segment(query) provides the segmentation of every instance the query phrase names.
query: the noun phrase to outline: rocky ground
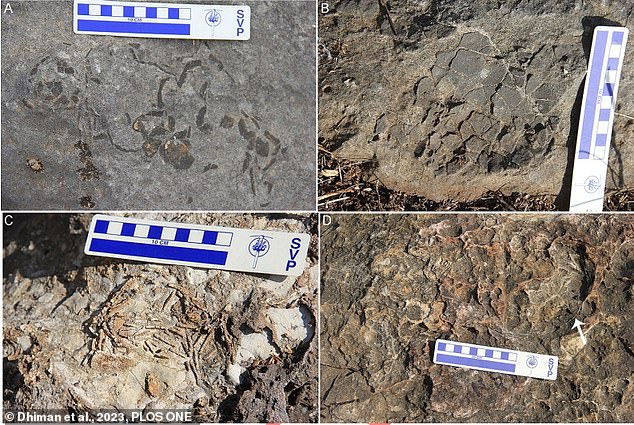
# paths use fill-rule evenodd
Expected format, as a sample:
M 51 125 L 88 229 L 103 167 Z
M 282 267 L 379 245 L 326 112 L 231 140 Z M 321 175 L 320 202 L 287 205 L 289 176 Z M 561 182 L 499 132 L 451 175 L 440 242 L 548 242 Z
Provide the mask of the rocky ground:
M 322 282 L 321 305 L 321 420 L 328 422 L 634 422 L 634 302 L 634 218 L 621 215 L 579 216 L 533 215 L 396 215 L 332 215 L 332 224 L 321 227 Z M 431 363 L 434 341 L 439 338 L 560 356 L 559 374 L 555 382 L 437 365 Z M 587 324 L 583 327 L 588 342 L 584 347 L 576 331 L 570 329 L 576 317 Z
M 634 6 L 629 2 L 586 0 L 449 1 L 445 0 L 341 0 L 329 2 L 330 12 L 319 17 L 319 80 L 320 201 L 335 201 L 345 195 L 354 199 L 369 195 L 362 190 L 375 191 L 375 185 L 397 193 L 418 196 L 441 205 L 473 201 L 492 191 L 507 196 L 537 198 L 531 209 L 567 209 L 581 98 L 593 28 L 597 25 L 623 25 L 634 31 Z M 610 193 L 634 187 L 634 149 L 629 141 L 634 137 L 634 56 L 631 45 L 626 54 L 617 102 L 606 190 Z M 323 209 L 351 209 L 350 201 L 344 201 Z M 360 183 L 346 173 L 365 173 Z M 389 196 L 378 194 L 378 204 L 390 202 Z M 501 204 L 491 209 L 506 209 Z M 363 163 L 361 170 L 353 164 Z
M 96 412 L 103 409 L 122 410 L 184 409 L 192 412 L 198 421 L 312 422 L 317 420 L 317 341 L 315 334 L 317 310 L 317 240 L 313 241 L 306 270 L 300 277 L 283 277 L 140 263 L 84 255 L 83 251 L 90 215 L 14 215 L 14 225 L 4 228 L 3 327 L 4 412 L 30 409 L 61 409 L 65 412 Z M 151 214 L 147 218 L 206 224 L 312 233 L 316 239 L 316 220 L 315 216 L 176 214 Z
M 13 13 L 2 13 L 2 209 L 117 209 L 312 210 L 315 200 L 315 123 L 315 6 L 309 1 L 251 2 L 251 39 L 247 41 L 203 41 L 76 35 L 72 26 L 72 1 L 12 1 Z

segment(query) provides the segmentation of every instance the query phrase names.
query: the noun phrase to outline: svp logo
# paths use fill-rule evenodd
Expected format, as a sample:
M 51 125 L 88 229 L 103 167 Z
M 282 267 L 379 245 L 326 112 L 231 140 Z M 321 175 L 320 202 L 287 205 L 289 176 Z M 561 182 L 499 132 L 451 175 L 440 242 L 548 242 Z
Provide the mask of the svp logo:
M 547 376 L 549 377 L 554 374 L 555 362 L 553 358 L 551 356 L 548 361 L 548 371 Z
M 266 236 L 262 235 L 252 235 L 251 237 L 252 239 L 248 247 L 249 254 L 255 258 L 252 265 L 252 269 L 256 269 L 259 258 L 263 257 L 269 252 L 271 244 L 270 241 L 271 237 Z
M 237 23 L 238 25 L 237 32 L 236 36 L 239 36 L 245 32 L 244 26 L 245 20 L 245 14 L 244 10 L 240 9 L 237 12 Z
M 206 10 L 205 21 L 211 28 L 211 36 L 215 36 L 215 28 L 219 26 L 222 20 L 222 17 L 220 11 L 216 9 Z
M 286 272 L 293 268 L 297 267 L 297 262 L 298 256 L 301 246 L 301 238 L 292 238 L 289 249 L 289 257 L 286 264 Z

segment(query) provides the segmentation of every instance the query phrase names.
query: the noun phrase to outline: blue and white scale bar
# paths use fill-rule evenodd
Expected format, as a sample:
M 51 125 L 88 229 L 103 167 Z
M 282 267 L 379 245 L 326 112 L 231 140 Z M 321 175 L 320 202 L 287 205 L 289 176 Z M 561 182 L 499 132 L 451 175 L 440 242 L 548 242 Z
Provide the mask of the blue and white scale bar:
M 95 215 L 92 220 L 85 248 L 85 254 L 164 264 L 177 264 L 195 267 L 212 268 L 259 273 L 286 275 L 299 275 L 304 271 L 310 235 L 306 234 L 206 226 L 192 224 L 154 221 L 125 217 L 101 215 Z
M 433 361 L 436 364 L 454 366 L 464 368 L 544 379 L 555 380 L 557 376 L 558 362 L 558 357 L 519 351 L 444 340 L 436 340 Z
M 616 100 L 629 29 L 622 27 L 600 26 L 595 28 L 590 55 L 581 110 L 572 180 L 570 212 L 602 212 L 609 154 Z
M 113 5 L 96 4 L 87 0 L 84 2 L 78 2 L 77 9 L 77 14 L 82 17 L 87 16 L 110 17 L 143 18 L 153 18 L 170 22 L 177 20 L 191 20 L 191 8 L 187 7 L 161 7 Z
M 250 6 L 159 3 L 133 2 L 125 2 L 106 0 L 74 0 L 74 31 L 78 34 L 163 38 L 234 40 L 248 40 L 250 36 Z

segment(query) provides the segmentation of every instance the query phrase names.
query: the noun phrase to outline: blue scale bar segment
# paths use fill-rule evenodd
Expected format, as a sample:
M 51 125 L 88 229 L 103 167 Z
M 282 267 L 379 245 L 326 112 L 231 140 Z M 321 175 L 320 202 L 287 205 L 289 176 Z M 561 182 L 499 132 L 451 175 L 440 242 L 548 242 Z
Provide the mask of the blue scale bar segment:
M 89 15 L 89 5 L 87 4 L 78 4 L 78 9 L 77 14 L 80 15 Z M 133 9 L 132 7 L 131 9 Z
M 86 31 L 106 33 L 152 34 L 190 35 L 190 24 L 172 24 L 158 23 L 136 22 L 98 21 L 100 20 L 77 20 L 77 27 L 78 31 Z
M 457 343 L 449 345 L 443 342 L 438 342 L 437 351 L 435 354 L 435 362 L 457 366 L 471 367 L 489 370 L 491 371 L 515 373 L 516 366 L 514 362 L 516 360 L 511 360 L 509 352 L 502 350 L 485 349 Z
M 142 239 L 171 240 L 181 242 L 209 245 L 223 246 L 227 247 L 231 245 L 232 236 L 232 232 L 222 232 L 210 230 L 202 230 L 153 225 L 97 220 L 94 227 L 94 234 L 107 234 L 119 236 L 136 237 Z M 141 231 L 137 233 L 137 226 L 142 226 Z
M 436 358 L 438 362 L 440 362 L 457 366 L 463 366 L 480 368 L 493 371 L 508 372 L 515 373 L 515 364 L 499 362 L 478 358 L 455 356 L 439 353 L 438 353 Z
M 106 17 L 142 18 L 163 19 L 168 21 L 179 20 L 191 20 L 191 8 L 165 7 L 128 6 L 112 5 L 105 5 L 85 3 L 79 3 L 77 6 L 77 15 L 81 16 Z
M 590 64 L 589 72 L 586 80 L 587 90 L 587 94 L 583 119 L 578 157 L 580 159 L 588 159 L 590 156 L 591 145 L 595 120 L 595 112 L 599 94 L 599 90 L 603 76 L 602 70 L 608 38 L 608 31 L 598 31 L 596 35 L 594 49 Z
M 90 245 L 91 252 L 98 252 L 107 254 L 133 256 L 151 259 L 157 259 L 179 261 L 215 265 L 225 265 L 227 259 L 228 253 L 224 251 L 216 251 L 212 250 L 170 246 L 162 245 L 152 245 L 145 243 L 141 243 L 93 238 Z
M 578 159 L 590 159 L 596 147 L 603 148 L 609 144 L 611 129 L 610 123 L 613 116 L 615 103 L 614 94 L 616 81 L 609 81 L 609 76 L 616 73 L 619 66 L 624 34 L 619 28 L 609 30 L 597 30 L 594 39 L 594 44 L 589 64 L 589 69 L 586 81 L 586 95 L 579 138 Z

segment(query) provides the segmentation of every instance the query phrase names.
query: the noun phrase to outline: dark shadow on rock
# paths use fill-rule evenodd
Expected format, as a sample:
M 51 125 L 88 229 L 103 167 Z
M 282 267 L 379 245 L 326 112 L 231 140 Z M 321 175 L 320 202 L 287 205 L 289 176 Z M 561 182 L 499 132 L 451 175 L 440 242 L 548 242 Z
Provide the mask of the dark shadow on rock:
M 569 133 L 566 144 L 567 151 L 566 166 L 562 183 L 561 189 L 554 202 L 557 210 L 566 211 L 569 209 L 572 181 L 572 175 L 573 171 L 580 115 L 581 108 L 585 84 L 585 77 L 579 87 L 570 115 L 570 126 Z
M 134 264 L 136 261 L 84 255 L 84 247 L 88 233 L 81 228 L 80 223 L 73 219 L 74 214 L 54 213 L 11 213 L 11 225 L 4 224 L 3 247 L 6 253 L 3 259 L 3 278 L 7 278 L 12 274 L 20 273 L 24 277 L 33 279 L 40 277 L 58 275 L 62 278 L 67 272 L 75 271 L 83 267 L 94 266 L 117 265 Z M 10 247 L 11 242 L 16 242 L 17 246 L 14 250 Z
M 305 338 L 299 343 L 307 347 L 308 344 L 312 339 L 315 333 L 315 328 L 316 320 L 315 316 L 311 310 L 308 306 L 304 304 L 300 304 L 299 307 L 300 312 L 303 326 L 307 330 L 307 334 Z
M 110 266 L 123 271 L 126 264 L 134 264 L 135 261 L 96 256 L 86 255 L 83 250 L 86 241 L 87 233 L 73 214 L 47 213 L 11 213 L 11 225 L 7 225 L 5 219 L 9 213 L 3 216 L 4 227 L 3 244 L 5 255 L 3 259 L 3 278 L 7 279 L 18 274 L 30 279 L 56 276 L 65 289 L 65 296 L 53 306 L 50 314 L 54 315 L 57 309 L 78 291 L 86 288 L 87 283 L 82 273 L 78 273 L 73 276 L 72 272 L 88 267 Z M 16 243 L 16 247 L 11 247 L 12 243 Z
M 623 163 L 622 155 L 617 145 L 613 143 L 611 147 L 614 152 L 616 167 L 610 167 L 608 164 L 608 169 L 609 175 L 612 180 L 612 184 L 617 188 L 622 188 L 625 186 L 623 170 L 624 170 Z M 612 141 L 614 138 L 612 136 Z
M 432 364 L 433 362 L 433 360 L 435 348 L 435 340 L 429 340 L 427 341 L 429 352 L 429 360 Z
M 562 183 L 561 189 L 555 200 L 555 206 L 557 210 L 564 211 L 569 210 L 571 186 L 572 186 L 572 176 L 575 156 L 576 146 L 582 101 L 585 84 L 585 77 L 578 90 L 577 95 L 570 114 L 570 127 L 566 145 L 568 152 L 566 162 L 566 167 Z M 602 17 L 592 16 L 587 16 L 582 19 L 582 25 L 584 29 L 581 41 L 586 61 L 589 61 L 590 52 L 591 48 L 594 30 L 598 26 L 623 26 L 619 23 Z
M 12 409 L 16 404 L 16 397 L 18 393 L 25 385 L 23 376 L 19 369 L 17 360 L 10 361 L 7 357 L 3 357 L 3 394 L 4 408 Z
M 236 416 L 236 411 L 238 403 L 240 399 L 241 393 L 233 394 L 228 396 L 219 404 L 218 411 L 220 422 L 232 422 L 238 420 Z
M 584 50 L 584 54 L 587 60 L 589 57 L 592 41 L 594 30 L 597 26 L 615 26 L 622 27 L 621 23 L 601 17 L 597 16 L 587 16 L 582 19 L 582 25 L 584 29 L 584 32 L 582 36 L 582 45 Z

